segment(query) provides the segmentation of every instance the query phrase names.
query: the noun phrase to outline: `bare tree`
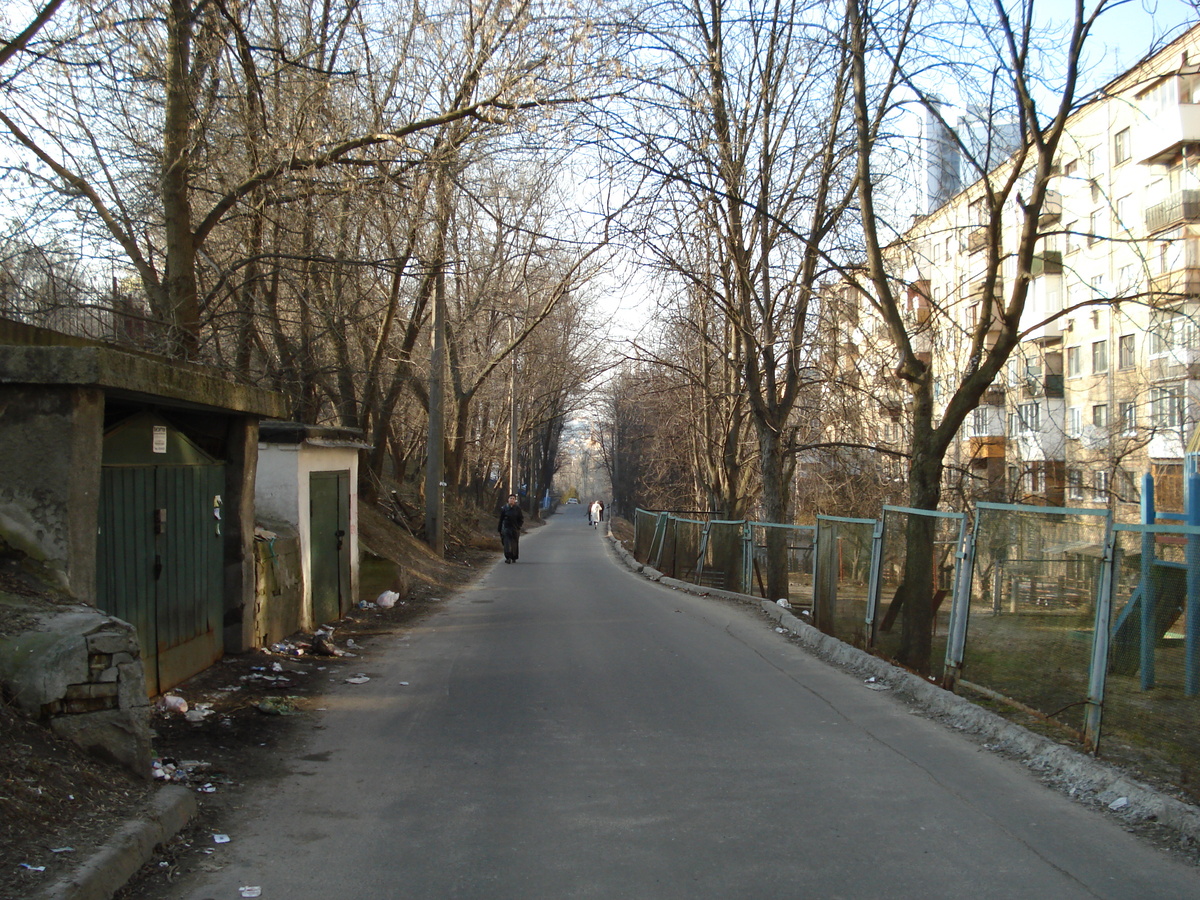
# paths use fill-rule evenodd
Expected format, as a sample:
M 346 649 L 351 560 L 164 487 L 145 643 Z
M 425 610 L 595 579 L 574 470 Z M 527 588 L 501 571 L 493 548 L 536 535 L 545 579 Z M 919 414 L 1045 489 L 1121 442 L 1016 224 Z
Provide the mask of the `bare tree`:
M 895 375 L 906 390 L 911 428 L 911 456 L 908 468 L 908 505 L 921 510 L 938 508 L 947 453 L 965 420 L 996 379 L 1022 336 L 1022 316 L 1028 300 L 1035 255 L 1048 230 L 1041 224 L 1061 142 L 1070 117 L 1080 104 L 1079 85 L 1084 46 L 1096 19 L 1112 3 L 1074 4 L 1053 61 L 1038 52 L 1046 35 L 1039 33 L 1032 2 L 990 4 L 963 18 L 949 7 L 915 3 L 881 5 L 865 0 L 848 0 L 846 6 L 854 70 L 854 97 L 858 143 L 858 191 L 864 226 L 870 298 L 898 354 Z M 924 285 L 902 278 L 917 249 L 900 239 L 876 193 L 886 174 L 878 170 L 899 105 L 914 101 L 942 125 L 969 168 L 972 236 L 984 258 L 974 283 L 978 317 L 965 327 L 959 371 L 941 371 L 927 337 L 941 308 Z M 924 673 L 930 668 L 933 579 L 933 519 L 916 516 L 908 518 L 907 553 L 902 585 L 895 601 L 903 609 L 900 661 Z M 945 119 L 943 101 L 930 87 L 950 80 L 982 106 L 987 139 L 977 143 Z M 997 138 L 1002 125 L 1011 125 L 1015 139 L 1010 147 Z M 1001 275 L 1005 257 L 1014 261 L 1016 276 L 1005 282 Z
M 687 214 L 655 220 L 653 211 L 641 218 L 649 226 L 666 225 L 644 243 L 703 303 L 720 310 L 736 334 L 741 383 L 757 436 L 763 517 L 778 522 L 790 521 L 788 474 L 796 443 L 796 411 L 811 385 L 804 373 L 813 365 L 815 323 L 810 316 L 812 299 L 829 268 L 828 257 L 854 197 L 845 128 L 849 82 L 845 43 L 837 38 L 841 22 L 829 18 L 823 3 L 737 4 L 659 4 L 640 15 L 642 46 L 652 50 L 640 97 L 645 100 L 646 121 L 631 118 L 620 147 L 642 174 L 640 188 L 657 210 L 678 208 Z M 768 548 L 767 588 L 773 597 L 788 595 L 786 549 L 780 535 L 774 535 Z M 712 265 L 696 271 L 681 261 L 697 233 L 716 256 Z

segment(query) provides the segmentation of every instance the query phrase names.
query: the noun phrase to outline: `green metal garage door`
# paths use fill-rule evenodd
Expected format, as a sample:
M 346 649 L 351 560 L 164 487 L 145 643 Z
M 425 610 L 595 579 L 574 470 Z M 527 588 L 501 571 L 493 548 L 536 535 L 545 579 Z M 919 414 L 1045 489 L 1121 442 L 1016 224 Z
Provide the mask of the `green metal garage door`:
M 110 459 L 137 457 L 112 449 L 107 442 L 102 476 L 97 559 L 98 607 L 136 626 L 150 694 L 158 694 L 203 669 L 222 656 L 223 572 L 223 542 L 219 513 L 225 478 L 224 467 L 191 446 L 186 454 L 162 454 L 176 464 L 184 456 L 187 464 L 141 465 L 109 465 Z M 171 442 L 187 441 L 175 431 Z
M 350 516 L 350 470 L 310 472 L 310 570 L 314 622 L 321 624 L 338 619 L 347 612 L 352 602 L 350 584 L 350 542 L 349 538 Z

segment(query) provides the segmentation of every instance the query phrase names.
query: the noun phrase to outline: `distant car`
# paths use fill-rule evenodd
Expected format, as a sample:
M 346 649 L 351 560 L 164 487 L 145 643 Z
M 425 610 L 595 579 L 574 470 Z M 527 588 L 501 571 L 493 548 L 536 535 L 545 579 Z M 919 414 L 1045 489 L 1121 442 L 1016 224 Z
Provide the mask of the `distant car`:
M 579 502 L 578 498 L 572 497 L 567 500 L 567 504 L 578 504 Z

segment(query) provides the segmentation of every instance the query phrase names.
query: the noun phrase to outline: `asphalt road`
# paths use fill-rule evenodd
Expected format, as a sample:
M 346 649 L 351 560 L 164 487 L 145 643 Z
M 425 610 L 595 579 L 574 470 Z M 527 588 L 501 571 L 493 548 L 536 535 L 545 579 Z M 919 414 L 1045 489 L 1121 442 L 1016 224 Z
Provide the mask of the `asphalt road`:
M 238 898 L 243 886 L 259 887 L 263 898 L 559 900 L 563 898 L 788 898 L 1129 898 L 1200 898 L 1200 874 L 1158 853 L 1107 819 L 1038 784 L 1029 773 L 806 654 L 770 628 L 755 609 L 674 592 L 628 572 L 616 562 L 582 507 L 572 506 L 523 539 L 519 564 L 495 566 L 482 580 L 393 646 L 377 645 L 364 663 L 365 685 L 339 684 L 328 697 L 328 710 L 294 761 L 292 776 L 252 792 L 229 827 L 231 842 L 213 848 L 219 871 L 193 876 L 170 896 L 192 900 Z

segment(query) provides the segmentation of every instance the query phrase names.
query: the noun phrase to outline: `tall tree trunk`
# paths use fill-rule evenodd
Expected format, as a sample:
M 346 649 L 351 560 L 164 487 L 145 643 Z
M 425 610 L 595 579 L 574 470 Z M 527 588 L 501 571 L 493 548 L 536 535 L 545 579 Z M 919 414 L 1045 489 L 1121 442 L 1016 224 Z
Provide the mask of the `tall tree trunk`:
M 760 470 L 762 478 L 762 500 L 764 516 L 767 522 L 785 523 L 789 521 L 788 499 L 789 495 L 784 483 L 784 456 L 780 432 L 768 423 L 760 421 L 758 425 L 760 456 Z M 782 528 L 767 528 L 766 585 L 768 598 L 773 600 L 789 597 L 790 588 L 786 553 L 787 549 L 787 531 Z
M 190 196 L 191 160 L 192 89 L 190 73 L 192 36 L 194 21 L 190 0 L 171 0 L 168 10 L 164 123 L 164 154 L 161 190 L 164 213 L 166 252 L 164 286 L 167 309 L 157 311 L 166 318 L 171 352 L 179 356 L 194 357 L 198 349 L 200 328 L 195 247 Z

